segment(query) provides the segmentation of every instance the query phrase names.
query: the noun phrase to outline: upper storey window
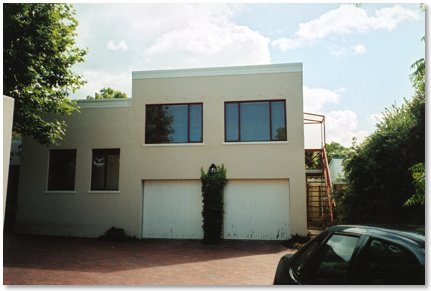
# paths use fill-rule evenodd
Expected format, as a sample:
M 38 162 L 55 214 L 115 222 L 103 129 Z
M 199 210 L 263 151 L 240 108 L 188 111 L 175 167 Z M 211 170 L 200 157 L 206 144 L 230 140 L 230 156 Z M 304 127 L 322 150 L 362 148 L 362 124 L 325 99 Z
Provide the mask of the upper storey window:
M 190 103 L 188 104 L 154 105 L 146 105 L 145 143 L 148 144 L 185 143 L 202 143 L 202 103 Z
M 285 102 L 284 100 L 269 100 L 267 101 L 254 101 L 232 102 L 225 102 L 225 142 L 242 142 L 265 141 L 287 141 Z

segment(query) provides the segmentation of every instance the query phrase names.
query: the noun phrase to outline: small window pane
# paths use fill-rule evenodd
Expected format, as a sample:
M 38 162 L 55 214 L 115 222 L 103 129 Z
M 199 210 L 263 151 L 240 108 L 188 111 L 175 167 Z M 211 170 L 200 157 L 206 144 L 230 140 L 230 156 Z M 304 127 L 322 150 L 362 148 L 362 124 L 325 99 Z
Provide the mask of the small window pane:
M 227 103 L 225 104 L 226 114 L 225 128 L 226 132 L 226 141 L 237 141 L 239 140 L 238 131 L 238 103 Z
M 266 141 L 270 140 L 269 108 L 269 102 L 252 102 L 248 103 L 244 102 L 245 103 L 240 103 L 240 131 L 241 141 Z
M 48 190 L 50 191 L 54 190 L 65 191 L 73 191 L 75 188 L 75 179 L 76 157 L 76 150 L 50 150 L 49 165 Z
M 119 190 L 119 169 L 120 149 L 93 149 L 92 171 L 91 190 Z
M 345 280 L 347 275 L 349 264 L 353 253 L 359 238 L 357 237 L 342 235 L 333 235 L 327 242 L 323 248 L 323 253 L 320 254 L 320 261 L 315 274 L 312 276 L 311 280 L 313 284 L 346 284 Z
M 420 284 L 425 284 L 424 273 L 413 254 L 402 248 L 388 242 L 377 240 L 373 240 L 369 246 L 366 254 L 362 273 L 362 284 L 378 285 L 379 284 L 391 285 Z
M 188 105 L 176 105 L 174 106 L 166 106 L 169 113 L 173 116 L 172 131 L 170 138 L 171 143 L 187 143 L 188 127 Z
M 146 118 L 145 141 L 147 144 L 162 143 L 167 143 L 171 142 L 171 133 L 173 132 L 172 125 L 174 118 L 167 108 L 162 106 L 156 105 L 146 105 Z
M 190 130 L 189 128 L 190 134 L 190 142 L 202 142 L 202 104 L 193 104 L 189 106 L 190 124 Z
M 285 114 L 285 103 L 281 101 L 276 101 L 278 102 L 271 102 L 271 116 L 272 136 L 272 140 L 282 141 L 286 141 L 287 139 L 286 129 Z
M 119 188 L 119 155 L 117 154 L 108 154 L 106 160 L 107 160 L 106 181 L 106 188 L 110 190 L 118 190 Z

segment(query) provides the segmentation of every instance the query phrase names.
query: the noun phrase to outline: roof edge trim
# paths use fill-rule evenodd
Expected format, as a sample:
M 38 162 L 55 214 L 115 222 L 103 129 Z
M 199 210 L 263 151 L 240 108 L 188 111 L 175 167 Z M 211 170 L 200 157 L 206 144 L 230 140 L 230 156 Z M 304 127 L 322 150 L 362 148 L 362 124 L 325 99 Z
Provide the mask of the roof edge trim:
M 179 77 L 197 77 L 216 76 L 235 75 L 258 74 L 283 73 L 302 72 L 302 63 L 284 63 L 282 64 L 254 65 L 246 66 L 219 67 L 199 68 L 182 69 L 162 70 L 136 71 L 132 71 L 132 79 L 170 78 Z
M 82 100 L 78 100 L 78 106 L 81 108 L 111 108 L 126 107 L 130 107 L 132 102 L 132 98 L 128 98 L 126 99 L 106 99 Z

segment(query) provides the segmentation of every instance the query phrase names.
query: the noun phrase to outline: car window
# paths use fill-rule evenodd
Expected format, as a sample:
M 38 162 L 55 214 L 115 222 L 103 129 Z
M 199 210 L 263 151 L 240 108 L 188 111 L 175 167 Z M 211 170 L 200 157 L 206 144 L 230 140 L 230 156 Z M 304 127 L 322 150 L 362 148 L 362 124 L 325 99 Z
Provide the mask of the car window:
M 320 241 L 318 241 L 314 240 L 309 243 L 304 250 L 302 250 L 298 257 L 295 259 L 292 265 L 292 269 L 297 277 L 301 275 L 305 265 L 308 260 L 315 249 L 320 245 Z
M 336 234 L 329 239 L 323 247 L 321 252 L 320 252 L 315 271 L 311 275 L 309 279 L 311 284 L 317 284 L 322 285 L 329 284 L 333 285 L 338 284 L 345 284 L 349 266 L 352 256 L 360 237 Z
M 409 251 L 392 243 L 380 240 L 373 239 L 367 248 L 361 270 L 361 283 L 370 285 L 383 284 L 387 285 L 398 284 L 424 284 L 423 272 L 419 263 L 413 254 Z

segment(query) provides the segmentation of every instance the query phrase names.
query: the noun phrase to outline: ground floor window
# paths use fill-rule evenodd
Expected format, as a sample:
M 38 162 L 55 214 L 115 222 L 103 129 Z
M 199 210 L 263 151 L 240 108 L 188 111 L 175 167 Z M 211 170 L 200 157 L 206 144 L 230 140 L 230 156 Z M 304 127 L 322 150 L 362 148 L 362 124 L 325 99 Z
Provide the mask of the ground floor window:
M 49 163 L 48 186 L 48 191 L 71 191 L 75 190 L 75 179 L 76 157 L 76 149 L 67 149 L 63 150 L 49 150 Z
M 120 149 L 93 149 L 92 162 L 91 190 L 108 190 L 112 191 L 119 190 L 119 176 L 120 154 Z

